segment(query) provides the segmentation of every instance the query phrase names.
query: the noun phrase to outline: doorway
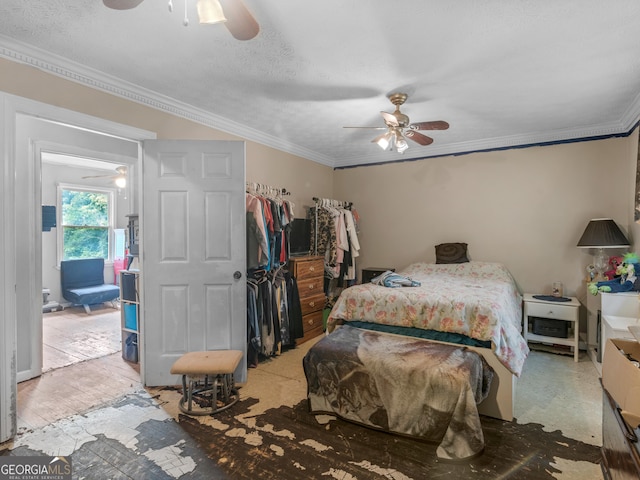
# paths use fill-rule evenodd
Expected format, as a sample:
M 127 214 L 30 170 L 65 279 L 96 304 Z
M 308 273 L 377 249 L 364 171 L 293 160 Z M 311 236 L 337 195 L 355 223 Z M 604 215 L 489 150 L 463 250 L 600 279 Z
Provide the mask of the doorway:
M 156 237 L 148 245 L 142 235 L 140 241 L 146 257 L 141 258 L 141 270 L 148 272 L 141 284 L 141 301 L 145 306 L 140 316 L 140 374 L 142 382 L 150 385 L 149 368 L 171 359 L 163 349 L 171 338 L 170 349 L 180 340 L 184 340 L 184 348 L 168 352 L 174 356 L 186 351 L 216 348 L 246 350 L 246 322 L 243 317 L 246 289 L 242 273 L 246 265 L 244 254 L 245 223 L 244 218 L 244 142 L 202 141 L 196 146 L 193 141 L 164 141 L 161 151 L 156 147 L 153 158 L 154 167 L 136 173 L 137 192 L 145 191 L 145 201 L 138 202 L 135 194 L 130 195 L 131 211 L 140 214 L 140 230 L 159 232 L 163 248 L 149 260 Z M 124 141 L 134 144 L 134 152 L 124 153 L 136 168 L 142 165 L 143 145 L 146 166 L 150 145 L 160 146 L 153 133 L 18 97 L 0 94 L 3 126 L 0 136 L 4 146 L 4 167 L 0 173 L 2 185 L 0 219 L 6 227 L 0 234 L 0 249 L 7 260 L 1 265 L 0 286 L 0 341 L 3 345 L 0 355 L 0 443 L 16 434 L 16 412 L 17 382 L 40 375 L 42 367 L 42 271 L 40 223 L 40 162 L 33 161 L 43 151 L 50 151 L 61 145 L 80 145 L 69 137 L 71 132 L 91 135 L 91 140 L 77 149 L 80 156 L 87 152 L 109 152 L 108 145 Z M 173 257 L 183 255 L 188 245 L 180 241 L 195 238 L 200 242 L 193 256 L 210 266 L 200 270 L 220 274 L 220 279 L 205 279 L 193 288 L 175 288 L 175 273 Z M 176 230 L 176 225 L 185 223 L 184 208 L 191 210 L 192 184 L 186 177 L 197 174 L 213 188 L 201 191 L 200 202 L 192 209 L 205 219 L 188 223 L 190 230 Z M 46 139 L 38 130 L 30 130 L 30 123 L 42 121 L 61 127 L 61 132 Z M 75 377 L 77 388 L 68 397 L 86 397 L 88 393 L 79 394 L 87 374 Z M 173 382 L 165 367 L 154 381 Z M 246 364 L 238 367 L 238 382 L 246 381 Z M 211 326 L 199 320 L 205 311 L 216 313 L 205 317 L 218 323 Z M 185 295 L 190 291 L 203 292 L 205 296 L 192 301 Z M 168 306 L 160 311 L 161 315 L 146 311 L 148 306 Z M 186 326 L 207 327 L 202 333 Z M 178 193 L 173 185 L 174 180 L 183 185 Z M 163 272 L 152 272 L 153 267 L 162 264 Z M 145 328 L 146 319 L 156 328 Z M 70 366 L 84 366 L 99 359 Z M 99 381 L 103 375 L 88 375 Z M 107 369 L 105 375 L 111 376 L 114 369 Z M 151 339 L 148 332 L 157 332 Z M 176 196 L 185 200 L 177 203 Z M 113 161 L 121 162 L 115 154 Z
M 2 266 L 3 274 L 0 281 L 0 302 L 3 312 L 0 323 L 2 348 L 0 354 L 0 443 L 16 435 L 17 427 L 18 382 L 39 376 L 42 371 L 42 270 L 41 197 L 40 184 L 42 173 L 39 159 L 43 151 L 59 152 L 62 146 L 70 146 L 70 155 L 94 157 L 120 164 L 127 162 L 132 168 L 131 184 L 135 186 L 139 157 L 139 141 L 156 137 L 153 133 L 21 98 L 2 94 L 4 132 L 14 132 L 4 138 L 5 152 L 5 167 L 1 176 L 4 187 L 2 193 L 2 220 L 11 227 L 4 229 L 0 245 L 6 260 Z M 110 388 L 106 384 L 104 375 L 114 377 L 115 367 L 111 366 L 93 378 L 101 382 L 108 390 L 93 394 L 87 389 L 91 381 L 86 374 L 77 375 L 75 380 L 82 382 L 82 387 L 76 384 L 75 393 L 65 398 L 83 398 L 90 403 L 94 398 L 108 398 Z M 137 207 L 135 194 L 128 197 L 130 211 Z M 126 380 L 129 386 L 135 381 L 118 372 L 119 377 Z M 50 392 L 59 392 L 63 384 L 57 384 Z M 42 391 L 42 400 L 52 398 Z M 87 361 L 75 365 L 87 366 Z M 120 353 L 114 355 L 122 362 Z
M 82 306 L 74 306 L 62 297 L 59 272 L 60 250 L 60 206 L 58 189 L 60 185 L 74 185 L 80 188 L 94 188 L 108 191 L 110 200 L 109 211 L 117 218 L 113 226 L 125 228 L 129 189 L 116 187 L 112 176 L 120 164 L 66 154 L 67 147 L 61 146 L 55 152 L 43 151 L 40 157 L 41 165 L 40 193 L 43 205 L 53 206 L 57 212 L 57 226 L 41 233 L 42 283 L 43 287 L 42 330 L 42 375 L 20 382 L 17 387 L 17 432 L 43 426 L 70 415 L 81 413 L 92 406 L 123 395 L 141 382 L 138 365 L 129 365 L 121 359 L 120 310 L 108 303 L 93 306 L 89 315 Z M 110 251 L 105 268 L 105 282 L 115 283 L 116 277 L 113 266 L 114 252 Z M 110 248 L 116 236 L 110 235 Z
M 41 235 L 43 300 L 42 317 L 43 340 L 42 345 L 42 373 L 48 371 L 121 351 L 120 311 L 109 303 L 92 306 L 90 315 L 80 306 L 74 306 L 62 295 L 60 277 L 60 261 L 78 256 L 105 256 L 104 283 L 117 284 L 117 269 L 124 261 L 124 237 L 130 185 L 126 177 L 127 168 L 121 164 L 67 154 L 62 147 L 57 153 L 43 151 L 41 157 L 41 192 L 42 204 L 52 211 L 56 221 L 56 226 L 48 227 L 43 220 L 43 230 Z M 105 234 L 96 236 L 91 233 L 94 229 L 78 227 L 81 231 L 69 240 L 69 246 L 64 248 L 63 216 L 69 217 L 68 222 L 73 224 L 87 222 L 106 224 Z M 115 181 L 121 178 L 119 170 L 124 171 L 124 184 L 117 185 Z M 66 195 L 70 192 L 75 193 L 80 192 L 78 197 Z M 85 220 L 83 216 L 95 218 Z
M 22 241 L 16 243 L 16 258 L 20 259 L 20 266 L 17 270 L 17 284 L 21 287 L 16 290 L 17 315 L 21 320 L 17 326 L 17 366 L 16 381 L 20 382 L 39 376 L 42 372 L 42 301 L 43 279 L 48 278 L 47 287 L 60 299 L 60 276 L 59 263 L 64 254 L 61 246 L 64 242 L 60 227 L 53 232 L 42 232 L 43 185 L 48 185 L 46 202 L 55 205 L 60 194 L 59 187 L 64 180 L 80 183 L 87 174 L 87 169 L 58 167 L 55 171 L 48 169 L 49 165 L 40 160 L 50 154 L 64 155 L 81 159 L 86 158 L 128 165 L 131 172 L 135 172 L 138 160 L 138 142 L 112 137 L 98 131 L 92 131 L 20 113 L 16 117 L 16 156 L 23 160 L 16 163 L 17 209 L 20 213 L 16 217 L 16 231 L 21 233 Z M 126 225 L 126 214 L 133 212 L 137 192 L 130 191 L 127 199 L 117 212 L 110 205 L 112 219 L 121 218 L 122 226 Z M 43 241 L 53 237 L 53 242 L 47 242 L 48 247 L 53 245 L 53 252 L 46 252 L 50 256 L 46 270 L 43 272 Z M 109 283 L 109 277 L 105 274 L 105 281 Z

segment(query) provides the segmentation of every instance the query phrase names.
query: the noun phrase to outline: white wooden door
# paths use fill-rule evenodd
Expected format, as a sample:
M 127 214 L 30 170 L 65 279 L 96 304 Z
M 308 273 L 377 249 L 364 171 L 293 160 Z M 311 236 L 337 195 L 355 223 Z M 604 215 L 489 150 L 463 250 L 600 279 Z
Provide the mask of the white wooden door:
M 243 351 L 244 357 L 235 373 L 237 381 L 246 381 L 246 326 L 245 163 L 244 142 L 220 141 L 189 141 L 155 140 L 143 142 L 141 226 L 142 339 L 140 349 L 144 384 L 150 386 L 179 384 L 179 377 L 169 373 L 172 365 L 182 354 L 191 351 L 233 349 Z

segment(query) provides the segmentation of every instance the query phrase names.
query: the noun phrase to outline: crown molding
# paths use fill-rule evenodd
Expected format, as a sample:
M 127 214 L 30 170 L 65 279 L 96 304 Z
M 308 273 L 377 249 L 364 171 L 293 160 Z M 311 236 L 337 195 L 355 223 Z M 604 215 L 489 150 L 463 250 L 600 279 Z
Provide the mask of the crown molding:
M 0 57 L 36 68 L 59 77 L 168 113 L 215 129 L 220 131 L 319 163 L 330 167 L 334 167 L 334 159 L 291 143 L 285 140 L 248 127 L 218 115 L 213 114 L 188 104 L 183 103 L 70 60 L 14 40 L 0 34 Z
M 638 122 L 640 118 L 640 91 L 634 99 L 634 101 L 630 104 L 628 108 L 624 113 L 621 119 L 621 123 L 626 131 L 630 131 L 634 129 Z
M 393 152 L 379 152 L 365 156 L 335 159 L 292 143 L 284 139 L 272 136 L 225 118 L 143 88 L 70 60 L 33 47 L 0 34 L 0 57 L 31 66 L 68 80 L 210 127 L 217 130 L 337 169 L 410 161 L 443 156 L 462 155 L 477 152 L 584 141 L 628 134 L 636 125 L 640 116 L 640 94 L 638 94 L 618 122 L 564 129 L 550 133 L 535 132 L 519 135 L 483 139 L 446 145 L 431 145 L 428 149 L 428 155 L 411 156 L 419 152 L 412 148 L 404 155 Z
M 334 169 L 350 168 L 420 160 L 445 156 L 456 156 L 474 153 L 509 149 L 526 148 L 566 143 L 573 143 L 629 135 L 637 123 L 637 116 L 629 115 L 629 122 L 615 122 L 606 124 L 558 130 L 552 133 L 542 132 L 491 138 L 446 145 L 429 146 L 427 155 L 413 155 L 417 150 L 411 148 L 406 152 L 410 155 L 404 155 L 393 152 L 383 159 L 379 155 L 351 158 L 336 162 Z

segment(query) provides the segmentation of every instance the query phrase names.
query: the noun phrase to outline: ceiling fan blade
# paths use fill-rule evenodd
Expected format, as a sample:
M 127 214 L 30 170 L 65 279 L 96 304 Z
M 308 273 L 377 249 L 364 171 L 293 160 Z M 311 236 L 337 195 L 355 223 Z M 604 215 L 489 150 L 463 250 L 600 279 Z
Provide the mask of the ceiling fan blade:
M 413 130 L 407 130 L 404 134 L 406 138 L 408 138 L 424 146 L 431 144 L 434 140 L 432 138 Z
M 384 119 L 386 124 L 390 126 L 399 126 L 399 124 L 397 118 L 392 114 L 386 113 L 388 112 L 381 111 L 380 113 Z
M 445 130 L 449 128 L 449 124 L 445 121 L 429 121 L 427 122 L 421 122 L 411 123 L 408 127 L 412 130 Z
M 242 40 L 249 40 L 258 35 L 260 28 L 254 17 L 241 0 L 219 0 L 226 18 L 225 26 L 235 39 Z
M 143 0 L 103 0 L 103 2 L 106 7 L 118 10 L 123 10 L 130 9 L 134 8 L 140 4 Z

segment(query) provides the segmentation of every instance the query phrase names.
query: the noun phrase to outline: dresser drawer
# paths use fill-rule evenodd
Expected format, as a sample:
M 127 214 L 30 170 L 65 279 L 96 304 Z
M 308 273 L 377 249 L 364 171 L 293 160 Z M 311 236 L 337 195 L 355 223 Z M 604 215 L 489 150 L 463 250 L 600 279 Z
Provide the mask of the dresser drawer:
M 321 329 L 323 325 L 323 313 L 321 309 L 320 311 L 314 312 L 303 316 L 303 328 L 305 333 L 310 330 L 320 327 Z
M 542 303 L 526 302 L 526 316 L 532 316 L 553 319 L 575 321 L 577 310 L 575 306 L 559 305 L 555 305 L 547 303 Z
M 321 310 L 307 315 L 303 315 L 303 338 L 296 343 L 303 343 L 322 334 L 323 332 L 323 311 Z
M 319 257 L 311 260 L 305 261 L 295 262 L 295 268 L 293 274 L 295 278 L 299 281 L 308 278 L 324 278 L 324 263 L 323 258 Z
M 297 281 L 297 285 L 299 294 L 301 301 L 313 296 L 323 294 L 324 290 L 324 281 L 323 277 L 317 277 Z
M 326 300 L 324 293 L 319 294 L 321 295 L 316 295 L 304 298 L 300 297 L 301 308 L 303 316 L 312 312 L 318 311 L 318 309 L 321 313 L 324 308 Z

